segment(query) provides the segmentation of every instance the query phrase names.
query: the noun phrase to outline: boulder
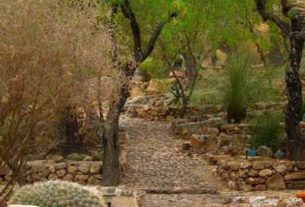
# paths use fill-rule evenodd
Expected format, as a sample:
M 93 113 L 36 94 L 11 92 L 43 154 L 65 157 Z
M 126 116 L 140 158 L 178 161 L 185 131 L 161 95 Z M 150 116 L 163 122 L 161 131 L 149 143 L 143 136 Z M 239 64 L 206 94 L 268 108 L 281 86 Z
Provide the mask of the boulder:
M 267 179 L 266 184 L 268 188 L 268 189 L 273 190 L 282 190 L 286 189 L 286 185 L 283 178 L 280 174 L 276 174 L 272 176 Z
M 263 157 L 271 157 L 269 158 L 273 157 L 273 153 L 271 149 L 265 146 L 259 146 L 257 149 L 257 155 Z

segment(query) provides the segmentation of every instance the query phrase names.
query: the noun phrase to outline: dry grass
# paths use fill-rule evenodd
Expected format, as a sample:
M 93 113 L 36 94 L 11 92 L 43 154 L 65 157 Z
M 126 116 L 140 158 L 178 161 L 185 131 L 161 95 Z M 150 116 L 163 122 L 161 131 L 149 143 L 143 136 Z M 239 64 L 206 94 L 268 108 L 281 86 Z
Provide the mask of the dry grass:
M 20 181 L 20 173 L 25 162 L 29 155 L 36 151 L 44 152 L 57 143 L 58 136 L 56 126 L 59 118 L 57 112 L 61 111 L 67 104 L 77 104 L 85 106 L 90 102 L 99 101 L 103 93 L 96 84 L 88 88 L 87 82 L 91 80 L 99 80 L 102 75 L 113 76 L 109 56 L 110 44 L 106 34 L 102 28 L 96 26 L 93 11 L 81 12 L 70 7 L 58 4 L 52 0 L 46 0 L 42 1 L 34 0 L 21 1 L 1 0 L 0 5 L 0 126 L 0 168 L 8 165 L 13 172 L 13 182 Z M 88 96 L 94 87 L 96 92 Z

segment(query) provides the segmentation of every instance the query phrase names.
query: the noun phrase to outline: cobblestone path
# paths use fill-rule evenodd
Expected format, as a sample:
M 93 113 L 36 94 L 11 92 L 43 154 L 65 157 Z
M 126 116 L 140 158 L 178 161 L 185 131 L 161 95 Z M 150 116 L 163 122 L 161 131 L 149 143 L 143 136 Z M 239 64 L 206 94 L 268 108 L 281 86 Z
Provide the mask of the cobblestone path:
M 131 119 L 124 117 L 120 124 L 126 127 L 129 135 L 127 146 L 128 146 L 127 157 L 128 163 L 126 173 L 123 179 L 123 185 L 142 191 L 146 191 L 141 200 L 141 207 L 219 207 L 224 206 L 233 207 L 252 207 L 295 206 L 301 206 L 295 198 L 295 192 L 261 192 L 245 193 L 229 190 L 224 182 L 219 179 L 215 174 L 215 167 L 209 165 L 204 156 L 191 154 L 186 154 L 181 151 L 182 140 L 175 139 L 171 130 L 170 124 L 163 122 L 153 122 L 140 119 Z M 257 201 L 252 199 L 259 199 Z

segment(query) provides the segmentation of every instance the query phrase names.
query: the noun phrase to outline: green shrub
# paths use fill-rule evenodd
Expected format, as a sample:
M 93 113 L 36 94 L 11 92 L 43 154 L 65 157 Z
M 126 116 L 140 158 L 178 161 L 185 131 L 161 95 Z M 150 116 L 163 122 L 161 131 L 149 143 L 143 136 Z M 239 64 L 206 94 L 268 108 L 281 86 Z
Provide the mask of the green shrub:
M 275 152 L 277 150 L 282 146 L 283 140 L 282 136 L 283 128 L 280 124 L 282 119 L 280 114 L 278 113 L 267 112 L 262 115 L 256 118 L 252 123 L 250 128 L 251 136 L 249 143 L 251 146 L 256 148 L 262 145 L 266 146 L 270 148 Z
M 11 204 L 34 205 L 42 207 L 69 207 L 73 206 L 78 207 L 105 207 L 102 203 L 100 198 L 96 195 L 80 185 L 75 183 L 63 181 L 50 181 L 42 183 L 37 183 L 32 185 L 28 185 L 23 187 L 13 195 L 9 202 Z
M 227 111 L 228 115 L 228 121 L 234 120 L 234 122 L 240 122 L 246 115 L 246 111 L 250 103 L 255 99 L 259 89 L 260 83 L 251 68 L 251 62 L 249 56 L 246 54 L 233 53 L 230 57 L 227 67 L 226 67 L 222 99 L 222 101 Z

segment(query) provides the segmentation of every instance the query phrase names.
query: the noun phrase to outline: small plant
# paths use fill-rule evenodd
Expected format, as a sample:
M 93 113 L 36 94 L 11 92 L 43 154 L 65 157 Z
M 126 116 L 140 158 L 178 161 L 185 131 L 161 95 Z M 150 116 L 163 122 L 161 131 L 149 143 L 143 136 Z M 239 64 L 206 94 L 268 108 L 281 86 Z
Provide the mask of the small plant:
M 258 117 L 254 120 L 252 125 L 250 129 L 251 133 L 251 137 L 249 141 L 250 146 L 256 148 L 263 145 L 269 147 L 274 152 L 281 148 L 283 141 L 282 136 L 283 128 L 280 124 L 280 123 L 282 119 L 280 114 L 276 113 L 266 112 L 266 113 Z
M 100 198 L 92 192 L 88 190 L 80 185 L 75 183 L 63 181 L 49 181 L 42 183 L 37 183 L 32 185 L 28 185 L 23 187 L 13 195 L 9 202 L 11 204 L 34 205 L 44 207 L 69 207 L 73 206 L 78 207 L 105 207 L 102 203 Z

